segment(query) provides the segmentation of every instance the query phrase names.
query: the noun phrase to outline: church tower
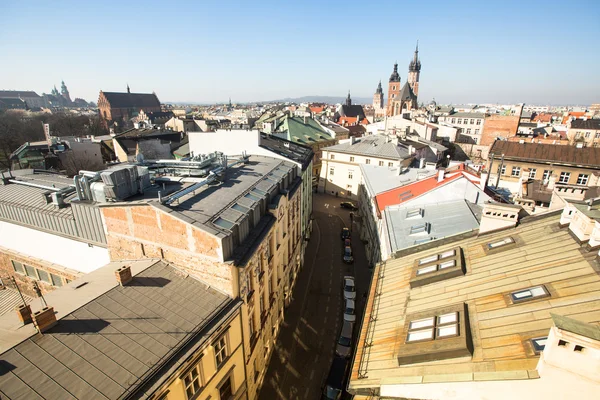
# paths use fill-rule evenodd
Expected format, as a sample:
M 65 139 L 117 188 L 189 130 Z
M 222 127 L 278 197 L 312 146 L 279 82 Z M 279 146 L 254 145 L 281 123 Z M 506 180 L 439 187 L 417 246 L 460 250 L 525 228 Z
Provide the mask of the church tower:
M 400 90 L 400 76 L 398 73 L 398 64 L 395 62 L 393 72 L 390 77 L 389 81 L 388 90 L 388 96 L 386 116 L 393 116 L 393 103 L 395 99 L 399 96 Z
M 418 58 L 418 42 L 415 50 L 413 60 L 410 62 L 409 67 L 407 81 L 416 97 L 418 95 L 419 83 L 419 77 L 421 68 L 421 64 Z
M 64 99 L 67 100 L 68 103 L 71 103 L 71 100 L 69 92 L 63 80 L 61 83 L 61 94 Z
M 383 108 L 384 102 L 384 97 L 381 82 L 380 80 L 379 83 L 373 98 L 373 106 L 375 110 L 379 110 Z

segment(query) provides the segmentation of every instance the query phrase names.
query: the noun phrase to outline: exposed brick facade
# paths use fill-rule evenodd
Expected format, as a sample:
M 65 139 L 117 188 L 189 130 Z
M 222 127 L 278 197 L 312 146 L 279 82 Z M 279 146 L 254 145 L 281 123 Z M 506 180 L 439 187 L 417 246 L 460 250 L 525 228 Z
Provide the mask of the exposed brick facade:
M 486 118 L 485 121 L 481 138 L 480 145 L 489 146 L 495 141 L 497 137 L 502 137 L 507 138 L 516 135 L 520 119 L 520 116 L 491 115 Z

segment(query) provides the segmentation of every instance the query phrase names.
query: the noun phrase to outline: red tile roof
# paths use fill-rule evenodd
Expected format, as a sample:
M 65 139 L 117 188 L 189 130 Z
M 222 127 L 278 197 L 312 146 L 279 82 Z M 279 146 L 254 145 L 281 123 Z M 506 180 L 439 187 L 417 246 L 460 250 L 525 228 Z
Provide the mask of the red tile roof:
M 467 170 L 463 163 L 455 167 L 449 168 L 445 171 L 445 175 L 442 181 L 438 183 L 438 175 L 384 192 L 376 196 L 375 200 L 378 208 L 378 216 L 380 217 L 385 207 L 400 204 L 413 199 L 439 187 L 443 186 L 451 182 L 464 177 L 474 184 L 480 178 L 471 170 Z

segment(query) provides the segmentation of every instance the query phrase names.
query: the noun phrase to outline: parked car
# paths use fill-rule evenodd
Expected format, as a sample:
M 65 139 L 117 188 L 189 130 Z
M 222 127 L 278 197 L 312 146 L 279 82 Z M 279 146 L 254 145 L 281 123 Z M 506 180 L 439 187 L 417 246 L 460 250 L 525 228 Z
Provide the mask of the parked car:
M 343 286 L 344 294 L 344 298 L 353 300 L 356 298 L 356 294 L 355 283 L 354 277 L 350 276 L 344 276 L 344 288 Z
M 345 227 L 343 227 L 341 233 L 341 238 L 342 240 L 349 239 L 351 238 L 351 234 L 349 229 Z
M 336 355 L 346 358 L 350 357 L 352 351 L 351 347 L 352 343 L 353 332 L 354 326 L 354 322 L 344 321 L 337 344 L 336 349 Z
M 322 398 L 326 400 L 337 400 L 341 399 L 344 388 L 344 383 L 349 363 L 344 357 L 335 357 L 330 368 L 325 385 Z
M 349 246 L 351 246 L 351 239 L 345 239 L 344 242 L 344 247 Z
M 340 202 L 340 207 L 343 208 L 348 209 L 352 211 L 357 211 L 358 209 L 358 208 L 354 203 L 350 202 L 342 202 L 341 204 Z
M 344 262 L 349 264 L 353 263 L 354 259 L 353 260 L 352 250 L 350 246 L 345 246 L 343 253 L 343 260 Z
M 356 318 L 355 311 L 355 301 L 353 300 L 347 299 L 345 300 L 344 319 L 346 321 L 355 322 Z

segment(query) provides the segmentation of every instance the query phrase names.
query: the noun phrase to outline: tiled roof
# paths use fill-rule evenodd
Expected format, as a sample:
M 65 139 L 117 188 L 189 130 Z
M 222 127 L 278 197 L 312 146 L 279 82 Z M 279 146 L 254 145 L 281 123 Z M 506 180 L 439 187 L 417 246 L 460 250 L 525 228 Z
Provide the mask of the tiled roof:
M 157 262 L 134 277 L 131 283 L 125 286 L 115 286 L 59 320 L 57 325 L 40 335 L 34 335 L 0 355 L 0 391 L 2 398 L 17 399 L 39 399 L 43 398 L 62 399 L 120 399 L 134 394 L 145 398 L 152 394 L 151 390 L 167 377 L 161 371 L 170 367 L 170 362 L 177 364 L 185 361 L 188 349 L 202 342 L 209 335 L 211 319 L 218 315 L 222 316 L 233 303 L 232 299 L 191 277 L 178 272 L 162 262 Z M 56 290 L 66 292 L 75 290 L 69 286 Z M 152 380 L 156 372 L 158 383 Z
M 512 385 L 521 385 L 524 394 L 540 376 L 536 370 L 541 357 L 527 346 L 528 339 L 547 336 L 554 323 L 580 331 L 577 327 L 554 320 L 552 314 L 565 316 L 594 325 L 596 329 L 590 336 L 596 337 L 600 319 L 600 278 L 595 260 L 597 251 L 586 252 L 569 231 L 558 227 L 560 211 L 539 216 L 524 218 L 517 227 L 479 236 L 474 235 L 430 243 L 400 252 L 396 257 L 375 267 L 352 369 L 349 386 L 351 390 L 389 387 L 397 383 L 395 398 L 433 398 L 418 391 L 437 384 L 441 393 L 444 388 L 468 389 L 491 381 L 510 380 Z M 472 345 L 472 355 L 442 359 L 434 357 L 427 362 L 399 364 L 398 357 L 405 350 L 421 344 L 406 344 L 408 316 L 449 306 L 468 304 L 468 321 L 466 325 Z M 459 248 L 466 267 L 466 274 L 411 288 L 411 279 L 417 260 Z M 538 285 L 545 285 L 551 293 L 547 297 L 512 304 L 509 293 Z M 546 398 L 553 391 L 560 391 L 552 398 L 569 398 L 573 388 L 545 384 L 546 392 L 539 398 Z M 518 243 L 494 253 L 486 253 L 487 244 L 502 240 L 512 236 Z M 456 393 L 455 398 L 471 398 L 463 392 Z M 438 348 L 443 350 L 444 346 L 440 341 Z M 493 391 L 494 382 L 488 388 Z M 493 398 L 502 398 L 503 393 Z M 464 382 L 459 385 L 450 382 Z
M 512 160 L 517 160 L 546 163 L 559 163 L 567 165 L 581 166 L 599 168 L 600 166 L 600 148 L 591 147 L 579 148 L 571 146 L 531 143 L 522 143 L 496 140 L 489 151 L 498 156 L 504 154 L 505 159 Z
M 360 105 L 342 105 L 339 110 L 339 116 L 344 117 L 360 117 L 364 118 L 365 116 L 363 107 Z
M 571 122 L 571 128 L 574 129 L 581 129 L 600 130 L 600 119 L 589 119 L 585 120 L 581 119 L 576 119 Z
M 160 102 L 155 94 L 135 93 L 106 92 L 105 92 L 102 92 L 110 104 L 111 108 L 141 108 L 160 107 Z
M 0 98 L 39 98 L 40 96 L 36 93 L 33 91 L 26 91 L 0 90 Z
M 357 138 L 353 144 L 352 142 L 342 143 L 323 149 L 328 151 L 362 155 L 386 158 L 397 160 L 399 159 L 403 160 L 411 157 L 406 147 L 398 145 L 388 140 L 386 136 L 375 135 Z

